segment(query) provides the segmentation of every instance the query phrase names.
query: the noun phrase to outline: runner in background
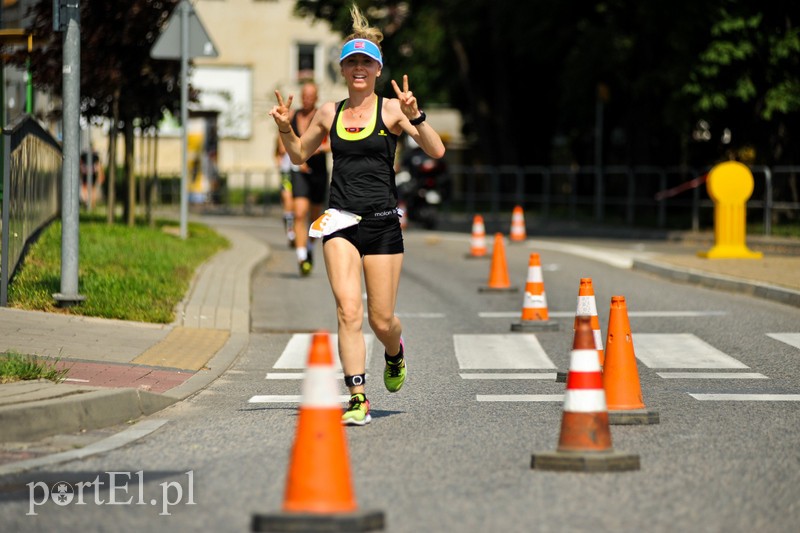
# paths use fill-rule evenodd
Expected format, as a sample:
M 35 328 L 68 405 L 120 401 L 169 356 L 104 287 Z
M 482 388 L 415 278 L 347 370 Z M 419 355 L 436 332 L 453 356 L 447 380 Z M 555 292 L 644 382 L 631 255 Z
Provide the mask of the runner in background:
M 309 224 L 321 215 L 328 191 L 329 176 L 326 153 L 330 151 L 327 135 L 315 152 L 302 165 L 292 165 L 291 176 L 295 226 L 295 248 L 301 276 L 309 276 L 313 267 L 313 250 L 316 239 L 308 237 Z M 292 129 L 299 138 L 308 128 L 317 111 L 318 88 L 314 82 L 305 82 L 301 89 L 301 108 L 292 113 L 290 123 Z
M 289 248 L 295 249 L 295 233 L 291 176 L 291 162 L 282 142 L 279 135 L 276 140 L 275 155 L 275 164 L 279 171 L 280 181 L 280 197 L 283 213 L 283 221 L 288 244 Z

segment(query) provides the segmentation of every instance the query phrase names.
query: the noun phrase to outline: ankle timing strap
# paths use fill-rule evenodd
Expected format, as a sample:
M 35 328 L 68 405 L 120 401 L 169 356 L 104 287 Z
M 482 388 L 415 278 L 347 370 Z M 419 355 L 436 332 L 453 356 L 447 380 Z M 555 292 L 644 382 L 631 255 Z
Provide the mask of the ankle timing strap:
M 365 374 L 361 373 L 363 374 L 349 375 L 344 376 L 344 381 L 346 386 L 348 387 L 361 386 L 365 385 Z

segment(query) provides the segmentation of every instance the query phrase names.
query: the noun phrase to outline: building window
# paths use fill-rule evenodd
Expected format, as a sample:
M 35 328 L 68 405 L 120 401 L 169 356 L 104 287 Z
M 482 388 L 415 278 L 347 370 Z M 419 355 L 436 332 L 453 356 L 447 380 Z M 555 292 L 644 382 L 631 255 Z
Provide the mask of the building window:
M 296 60 L 296 81 L 298 82 L 309 79 L 314 80 L 318 80 L 317 67 L 320 63 L 316 57 L 319 48 L 316 44 L 302 43 L 298 43 L 296 47 L 296 52 L 295 56 Z

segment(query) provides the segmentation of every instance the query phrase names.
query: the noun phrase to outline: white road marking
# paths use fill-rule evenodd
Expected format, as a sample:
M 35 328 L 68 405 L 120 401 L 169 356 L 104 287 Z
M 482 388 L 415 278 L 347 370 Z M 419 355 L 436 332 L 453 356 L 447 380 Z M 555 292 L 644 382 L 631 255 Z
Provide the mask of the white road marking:
M 515 318 L 519 319 L 521 315 L 521 310 L 513 312 L 479 312 L 478 315 L 481 318 Z M 576 312 L 548 312 L 548 317 L 559 318 L 566 318 L 570 317 L 574 318 Z
M 628 317 L 646 318 L 658 317 L 667 318 L 679 318 L 684 317 L 688 318 L 710 316 L 723 316 L 727 315 L 727 311 L 628 311 Z M 519 318 L 521 311 L 513 312 L 478 312 L 479 318 Z M 548 316 L 554 318 L 574 318 L 577 312 L 555 311 L 549 311 Z M 800 338 L 796 341 L 800 344 Z
M 311 342 L 312 334 L 308 333 L 302 334 L 293 334 L 273 368 L 280 369 L 302 369 L 306 367 Z M 341 365 L 338 352 L 338 334 L 329 334 L 334 368 L 341 370 Z M 373 334 L 364 334 L 366 346 L 367 362 L 368 367 L 371 356 L 371 353 L 375 338 Z
M 476 400 L 480 402 L 563 402 L 564 398 L 564 394 L 556 394 L 554 395 L 477 395 Z
M 768 333 L 767 336 L 779 341 L 790 345 L 800 349 L 800 333 Z
M 300 380 L 304 378 L 304 373 L 300 372 L 284 373 L 277 373 L 267 372 L 265 379 L 286 380 Z
M 552 369 L 556 367 L 547 355 L 534 334 L 502 334 L 486 335 L 458 334 L 453 336 L 456 357 L 461 369 Z
M 715 316 L 724 316 L 728 314 L 726 311 L 629 311 L 627 313 L 629 317 L 662 317 L 667 318 Z
M 266 379 L 279 380 L 302 380 L 305 376 L 304 372 L 290 372 L 280 373 L 270 372 L 266 374 Z M 334 375 L 338 379 L 343 379 L 343 373 L 340 372 Z M 367 373 L 366 378 L 370 377 Z
M 302 400 L 302 395 L 254 395 L 248 401 L 248 403 L 300 403 Z M 350 395 L 341 395 L 337 397 L 341 402 L 345 403 L 350 399 Z
M 619 268 L 630 269 L 632 266 L 634 258 L 645 258 L 653 255 L 646 252 L 633 252 L 629 250 L 622 250 L 606 249 L 551 242 L 538 241 L 531 247 L 533 248 L 557 251 L 591 259 L 611 265 Z
M 518 380 L 556 380 L 557 374 L 553 373 L 461 373 L 460 376 L 462 379 L 483 380 L 497 380 L 501 379 Z
M 800 401 L 800 394 L 699 394 L 689 393 L 689 395 L 698 400 L 705 401 Z
M 663 334 L 633 333 L 632 336 L 635 355 L 642 363 L 651 368 L 749 368 L 744 364 L 715 348 L 692 334 Z
M 704 372 L 657 372 L 656 374 L 660 377 L 667 379 L 770 379 L 766 376 L 759 373 L 726 373 Z

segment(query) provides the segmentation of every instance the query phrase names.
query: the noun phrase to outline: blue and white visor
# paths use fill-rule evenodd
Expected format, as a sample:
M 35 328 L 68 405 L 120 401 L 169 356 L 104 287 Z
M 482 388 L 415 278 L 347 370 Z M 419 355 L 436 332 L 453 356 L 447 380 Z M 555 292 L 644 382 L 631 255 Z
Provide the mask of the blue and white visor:
M 354 54 L 364 54 L 378 62 L 382 68 L 383 64 L 382 57 L 379 47 L 374 43 L 366 39 L 354 39 L 349 41 L 343 46 L 340 57 L 340 63 L 346 58 Z

